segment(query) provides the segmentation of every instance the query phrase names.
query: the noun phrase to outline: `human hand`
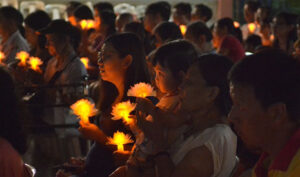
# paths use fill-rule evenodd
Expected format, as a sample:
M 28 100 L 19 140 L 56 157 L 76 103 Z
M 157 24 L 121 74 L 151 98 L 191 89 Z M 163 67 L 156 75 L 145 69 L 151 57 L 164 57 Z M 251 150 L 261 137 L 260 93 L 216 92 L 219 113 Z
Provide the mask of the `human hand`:
M 102 136 L 105 136 L 103 132 L 102 132 L 97 125 L 90 123 L 85 123 L 81 121 L 79 122 L 80 126 L 78 129 L 81 134 L 86 138 L 92 140 L 98 141 Z
M 136 111 L 140 111 L 146 114 L 152 114 L 156 107 L 149 99 L 145 98 L 136 98 L 136 102 L 137 104 L 135 109 Z
M 56 177 L 69 177 L 73 174 L 72 173 L 68 172 L 66 172 L 63 170 L 58 170 L 56 173 Z

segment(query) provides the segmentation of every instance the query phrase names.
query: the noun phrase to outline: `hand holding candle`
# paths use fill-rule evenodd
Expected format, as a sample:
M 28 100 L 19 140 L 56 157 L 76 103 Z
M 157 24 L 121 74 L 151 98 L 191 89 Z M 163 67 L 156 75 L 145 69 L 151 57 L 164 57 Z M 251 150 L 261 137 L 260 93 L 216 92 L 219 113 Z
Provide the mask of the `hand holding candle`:
M 83 123 L 88 124 L 89 122 L 89 117 L 94 116 L 96 115 L 98 111 L 95 107 L 95 104 L 90 102 L 90 101 L 86 99 L 82 99 L 71 105 L 71 109 L 72 109 L 75 115 L 79 116 L 79 117 Z
M 28 63 L 30 64 L 30 68 L 35 71 L 41 73 L 42 73 L 42 70 L 40 69 L 40 65 L 44 64 L 43 63 L 41 59 L 37 57 L 30 57 Z
M 156 96 L 156 92 L 153 87 L 149 84 L 141 82 L 137 84 L 136 84 L 129 89 L 127 93 L 127 96 L 140 97 L 144 98 L 150 96 Z
M 27 52 L 23 51 L 20 52 L 19 51 L 16 55 L 16 58 L 20 60 L 20 63 L 19 61 L 18 66 L 20 66 L 25 67 L 26 65 L 27 59 L 29 58 L 29 54 Z
M 116 145 L 117 145 L 117 151 L 118 151 L 124 152 L 124 145 L 127 144 L 135 142 L 131 139 L 130 135 L 122 133 L 118 131 L 114 133 L 113 138 L 109 137 L 108 136 L 108 140 L 107 144 Z
M 119 103 L 114 106 L 113 105 L 112 113 L 111 113 L 113 117 L 111 118 L 114 120 L 124 119 L 123 120 L 124 123 L 129 125 L 133 123 L 133 119 L 131 119 L 129 118 L 130 112 L 131 112 L 135 109 L 136 105 L 137 104 L 134 104 L 129 101 L 125 102 L 123 102 Z

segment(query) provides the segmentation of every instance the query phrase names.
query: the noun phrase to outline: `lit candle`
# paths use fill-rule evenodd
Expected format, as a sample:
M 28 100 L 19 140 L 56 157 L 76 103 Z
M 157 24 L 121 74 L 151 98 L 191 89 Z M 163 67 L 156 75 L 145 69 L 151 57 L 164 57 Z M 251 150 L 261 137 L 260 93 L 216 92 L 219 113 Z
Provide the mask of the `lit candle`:
M 124 152 L 124 145 L 127 144 L 135 142 L 132 140 L 130 135 L 122 133 L 118 131 L 114 133 L 113 138 L 109 137 L 108 136 L 108 140 L 107 144 L 116 145 L 117 145 L 117 151 Z
M 81 20 L 80 23 L 81 28 L 84 30 L 86 29 L 87 25 L 87 20 Z
M 249 23 L 248 25 L 248 29 L 251 34 L 253 34 L 255 31 L 256 27 L 255 23 Z
M 114 106 L 113 105 L 112 113 L 111 113 L 113 117 L 111 118 L 114 120 L 124 119 L 123 120 L 123 122 L 126 124 L 130 125 L 134 123 L 133 119 L 129 118 L 130 112 L 131 112 L 135 109 L 136 105 L 137 104 L 134 104 L 129 101 L 125 102 L 123 102 L 119 103 Z
M 185 35 L 187 29 L 186 25 L 180 25 L 179 28 L 180 26 L 180 30 L 183 36 L 184 35 Z
M 87 23 L 87 27 L 86 27 L 88 30 L 91 29 L 95 27 L 95 23 L 94 20 L 88 20 Z
M 235 28 L 239 28 L 240 26 L 239 22 L 235 21 L 234 22 L 234 26 Z
M 20 66 L 25 67 L 26 65 L 27 59 L 29 58 L 29 54 L 25 51 L 21 51 L 16 54 L 16 58 L 20 60 L 21 61 L 17 64 Z
M 95 108 L 95 104 L 86 99 L 81 99 L 76 102 L 70 107 L 75 115 L 77 115 L 83 123 L 88 124 L 89 122 L 89 117 L 95 116 L 98 112 L 99 111 Z
M 88 68 L 89 60 L 87 57 L 81 57 L 80 60 L 84 65 L 86 69 Z
M 81 29 L 86 30 L 88 30 L 94 28 L 95 24 L 96 23 L 92 20 L 81 20 L 80 23 Z
M 139 97 L 146 98 L 144 97 L 151 96 L 156 96 L 156 92 L 153 87 L 149 84 L 141 82 L 137 84 L 136 84 L 129 89 L 127 93 L 128 96 Z
M 3 61 L 5 58 L 5 54 L 4 53 L 0 51 L 0 63 L 3 63 Z
M 42 60 L 40 58 L 36 57 L 30 57 L 28 63 L 30 64 L 30 68 L 35 71 L 41 73 L 42 73 L 42 72 L 39 66 L 43 64 Z

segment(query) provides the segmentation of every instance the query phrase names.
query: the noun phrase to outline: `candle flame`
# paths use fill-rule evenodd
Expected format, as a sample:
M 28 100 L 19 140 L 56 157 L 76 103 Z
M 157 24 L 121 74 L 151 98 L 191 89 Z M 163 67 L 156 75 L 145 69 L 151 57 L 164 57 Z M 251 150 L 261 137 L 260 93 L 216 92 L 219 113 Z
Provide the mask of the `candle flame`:
M 124 145 L 127 144 L 135 142 L 132 140 L 130 135 L 122 133 L 118 131 L 114 133 L 113 138 L 109 137 L 108 136 L 108 140 L 107 144 L 117 145 L 118 151 L 124 151 Z
M 79 116 L 79 118 L 84 122 L 82 123 L 88 124 L 89 122 L 89 117 L 95 116 L 98 112 L 99 111 L 95 108 L 95 104 L 86 99 L 80 99 L 72 105 L 70 107 L 75 115 Z
M 235 21 L 234 22 L 234 26 L 235 28 L 239 28 L 240 26 L 239 22 Z
M 4 53 L 0 51 L 0 63 L 2 63 L 5 58 L 5 54 Z
M 88 68 L 89 60 L 87 57 L 81 57 L 80 60 L 84 65 L 86 69 Z
M 113 117 L 111 118 L 114 120 L 124 119 L 123 120 L 124 123 L 129 125 L 133 123 L 133 119 L 129 118 L 130 112 L 131 112 L 135 109 L 136 105 L 137 104 L 134 104 L 129 101 L 125 102 L 123 102 L 119 103 L 114 106 L 113 105 L 112 113 L 111 113 Z
M 136 97 L 140 97 L 144 98 L 148 96 L 156 96 L 156 92 L 153 87 L 149 84 L 141 82 L 139 83 L 138 83 L 133 86 L 128 90 L 127 95 L 130 96 Z
M 30 68 L 35 71 L 41 73 L 42 73 L 42 72 L 39 66 L 43 64 L 42 60 L 40 58 L 36 57 L 30 57 L 28 63 L 30 64 Z
M 25 67 L 26 65 L 27 59 L 29 58 L 29 54 L 25 51 L 21 51 L 16 54 L 16 58 L 20 60 L 21 61 L 17 64 L 20 66 Z
M 248 29 L 250 33 L 254 33 L 255 29 L 256 29 L 256 27 L 255 23 L 249 23 L 248 25 Z
M 179 28 L 180 26 L 180 30 L 183 36 L 184 35 L 185 35 L 187 29 L 186 25 L 180 25 Z
M 81 28 L 84 30 L 88 30 L 94 28 L 95 24 L 96 23 L 92 20 L 81 20 L 80 23 Z

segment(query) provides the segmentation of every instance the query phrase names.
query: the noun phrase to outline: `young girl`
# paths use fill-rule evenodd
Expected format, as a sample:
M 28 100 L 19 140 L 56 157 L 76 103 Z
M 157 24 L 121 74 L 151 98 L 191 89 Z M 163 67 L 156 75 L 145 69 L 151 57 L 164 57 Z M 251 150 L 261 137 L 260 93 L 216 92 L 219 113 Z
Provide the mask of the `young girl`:
M 170 143 L 169 144 L 173 143 L 177 136 L 176 135 L 181 129 L 168 129 L 165 124 L 176 127 L 180 127 L 185 120 L 180 118 L 171 118 L 166 116 L 164 121 L 157 120 L 156 118 L 164 116 L 165 111 L 166 112 L 174 113 L 179 105 L 180 98 L 179 100 L 178 89 L 182 79 L 182 74 L 186 72 L 191 63 L 196 60 L 197 52 L 191 43 L 183 40 L 178 40 L 166 44 L 160 47 L 154 55 L 153 62 L 154 69 L 156 74 L 155 81 L 157 87 L 164 95 L 156 106 L 152 104 L 150 100 L 137 98 L 137 105 L 136 110 L 149 114 L 146 118 L 148 120 L 143 123 L 138 122 L 138 126 L 144 132 L 138 136 L 135 144 L 136 146 L 131 156 L 127 162 L 127 167 L 122 167 L 109 176 L 121 176 L 121 173 L 126 173 L 127 176 L 153 176 L 153 172 L 154 172 L 152 163 L 148 161 L 148 158 L 155 153 L 155 145 L 147 138 L 149 134 L 156 134 L 156 138 L 162 138 Z M 155 117 L 150 116 L 155 109 Z M 158 128 L 153 131 L 153 125 Z M 140 118 L 138 114 L 136 118 Z M 175 51 L 171 53 L 170 51 Z

